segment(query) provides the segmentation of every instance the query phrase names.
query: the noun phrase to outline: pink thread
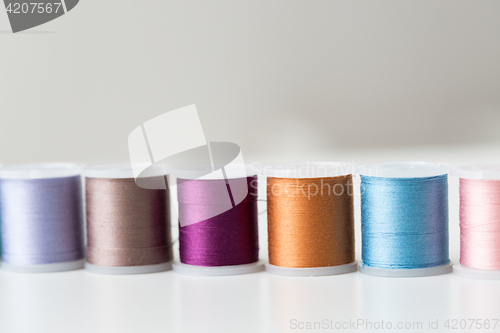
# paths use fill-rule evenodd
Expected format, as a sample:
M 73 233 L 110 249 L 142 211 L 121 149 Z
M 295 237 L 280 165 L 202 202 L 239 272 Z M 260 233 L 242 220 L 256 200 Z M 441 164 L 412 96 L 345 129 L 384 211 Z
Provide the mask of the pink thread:
M 491 270 L 500 270 L 500 181 L 496 180 L 482 180 L 460 179 L 460 218 L 461 240 L 460 263 L 471 268 Z

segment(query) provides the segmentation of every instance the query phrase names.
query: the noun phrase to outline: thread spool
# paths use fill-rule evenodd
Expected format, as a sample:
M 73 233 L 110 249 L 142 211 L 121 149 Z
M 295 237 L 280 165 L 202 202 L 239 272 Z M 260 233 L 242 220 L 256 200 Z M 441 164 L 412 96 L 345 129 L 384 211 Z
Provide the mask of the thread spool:
M 362 257 L 363 261 L 360 265 L 360 273 L 371 275 L 389 277 L 417 277 L 443 274 L 451 272 L 452 264 L 449 260 L 448 239 L 448 190 L 447 175 L 450 169 L 448 164 L 419 162 L 396 162 L 392 163 L 377 163 L 358 166 L 357 171 L 361 178 Z
M 2 250 L 2 245 L 1 238 L 2 240 L 1 231 L 1 216 L 0 219 L 0 266 L 1 266 Z M 0 169 L 1 169 L 3 165 L 1 162 L 0 165 Z M 1 208 L 1 202 L 0 204 L 0 210 Z
M 289 163 L 268 165 L 262 169 L 267 179 L 268 232 L 269 244 L 269 262 L 266 266 L 266 271 L 273 274 L 288 276 L 318 276 L 342 274 L 356 271 L 354 235 L 354 216 L 352 190 L 352 174 L 355 166 L 350 163 L 337 163 Z
M 159 272 L 171 269 L 172 253 L 170 231 L 170 211 L 168 186 L 163 189 L 149 189 L 138 187 L 133 176 L 133 172 L 130 164 L 91 165 L 82 171 L 85 178 L 86 197 L 87 241 L 87 261 L 84 267 L 90 272 L 100 274 L 138 274 Z M 149 170 L 148 177 L 142 178 L 141 182 L 151 182 L 158 184 L 162 179 L 166 182 L 166 173 L 160 168 Z
M 460 178 L 460 218 L 461 240 L 460 265 L 454 265 L 453 271 L 456 275 L 467 278 L 495 280 L 500 279 L 500 164 L 474 164 L 465 166 L 453 167 L 452 174 Z
M 2 255 L 1 267 L 6 270 L 25 273 L 37 273 L 63 271 L 83 268 L 84 259 L 83 218 L 81 187 L 81 165 L 66 163 L 49 163 L 47 164 L 32 164 L 8 166 L 0 169 L 0 212 Z
M 176 170 L 177 178 L 177 189 L 179 205 L 179 239 L 180 263 L 174 263 L 173 268 L 176 273 L 195 276 L 221 276 L 245 274 L 263 271 L 263 262 L 259 260 L 257 197 L 257 175 L 249 166 L 237 165 L 227 165 L 199 178 L 200 171 L 195 167 Z

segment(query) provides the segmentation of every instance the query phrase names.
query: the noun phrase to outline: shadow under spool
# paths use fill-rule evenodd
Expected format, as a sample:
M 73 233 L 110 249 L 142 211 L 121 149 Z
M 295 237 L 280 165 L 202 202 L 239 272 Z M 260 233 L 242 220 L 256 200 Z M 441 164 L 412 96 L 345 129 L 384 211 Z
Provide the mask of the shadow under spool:
M 86 269 L 94 273 L 111 274 L 137 274 L 164 271 L 171 268 L 172 253 L 170 229 L 170 217 L 169 194 L 168 189 L 145 189 L 137 186 L 134 178 L 122 177 L 128 173 L 117 173 L 121 178 L 88 177 L 88 168 L 84 173 L 86 177 L 87 240 L 87 258 Z M 93 168 L 112 169 L 117 167 L 112 165 Z
M 276 172 L 263 171 L 267 176 L 267 194 L 269 262 L 265 269 L 272 274 L 295 276 L 309 276 L 332 275 L 351 272 L 357 270 L 355 259 L 354 226 L 354 213 L 352 191 L 352 177 L 348 169 L 352 172 L 353 165 L 339 163 L 319 163 L 306 166 L 305 177 L 299 173 L 300 164 L 296 164 L 297 172 L 293 172 L 294 165 L 286 165 L 287 171 L 279 173 L 279 165 L 274 166 Z M 325 172 L 327 177 L 317 177 Z M 293 174 L 294 178 L 282 177 Z M 278 176 L 270 178 L 270 174 Z M 341 176 L 327 176 L 332 174 Z M 321 173 L 323 167 L 325 171 Z

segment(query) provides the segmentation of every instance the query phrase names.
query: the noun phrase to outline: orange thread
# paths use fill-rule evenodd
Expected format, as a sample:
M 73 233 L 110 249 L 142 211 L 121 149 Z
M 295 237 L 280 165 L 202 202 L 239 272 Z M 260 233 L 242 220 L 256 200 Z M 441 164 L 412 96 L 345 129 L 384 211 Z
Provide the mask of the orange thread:
M 268 241 L 269 245 L 269 263 L 276 266 L 301 268 L 334 266 L 351 263 L 355 260 L 354 233 L 354 216 L 352 190 L 352 174 L 347 176 L 318 178 L 267 178 Z

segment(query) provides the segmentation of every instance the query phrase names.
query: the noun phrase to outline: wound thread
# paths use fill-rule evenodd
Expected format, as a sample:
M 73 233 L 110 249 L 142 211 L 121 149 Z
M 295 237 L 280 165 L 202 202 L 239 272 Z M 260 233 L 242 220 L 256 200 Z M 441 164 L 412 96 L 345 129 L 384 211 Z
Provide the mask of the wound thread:
M 170 210 L 168 190 L 159 190 L 145 189 L 137 186 L 133 178 L 96 178 L 86 177 L 87 234 L 87 261 L 91 264 L 99 266 L 116 267 L 124 267 L 150 265 L 165 263 L 172 260 L 171 238 L 170 231 Z
M 267 177 L 268 242 L 269 246 L 269 263 L 276 266 L 300 268 L 325 267 L 347 264 L 355 261 L 354 234 L 354 216 L 352 190 L 352 175 L 335 177 L 301 178 L 283 178 Z
M 80 169 L 77 165 L 69 164 L 40 164 L 7 167 L 3 169 L 0 181 L 0 218 L 2 253 L 3 264 L 9 265 L 9 269 L 24 272 L 45 272 L 80 268 L 84 257 L 83 222 Z M 25 270 L 21 267 L 32 267 L 34 270 Z
M 184 222 L 179 227 L 179 235 L 180 257 L 182 263 L 191 265 L 211 267 L 239 265 L 257 262 L 259 249 L 258 240 L 257 187 L 257 176 L 246 177 L 247 195 L 240 203 L 234 206 L 234 193 L 230 194 L 230 188 L 225 179 L 200 180 L 196 179 L 178 179 L 179 219 Z M 245 184 L 245 178 L 238 178 L 228 181 L 232 183 Z
M 470 268 L 489 270 L 500 270 L 500 180 L 492 180 L 466 179 L 460 178 L 460 224 L 461 236 L 460 263 Z
M 448 241 L 448 188 L 447 175 L 413 178 L 389 178 L 365 176 L 361 175 L 362 257 L 364 265 L 372 267 L 390 269 L 411 269 L 433 267 L 447 264 L 449 260 Z

